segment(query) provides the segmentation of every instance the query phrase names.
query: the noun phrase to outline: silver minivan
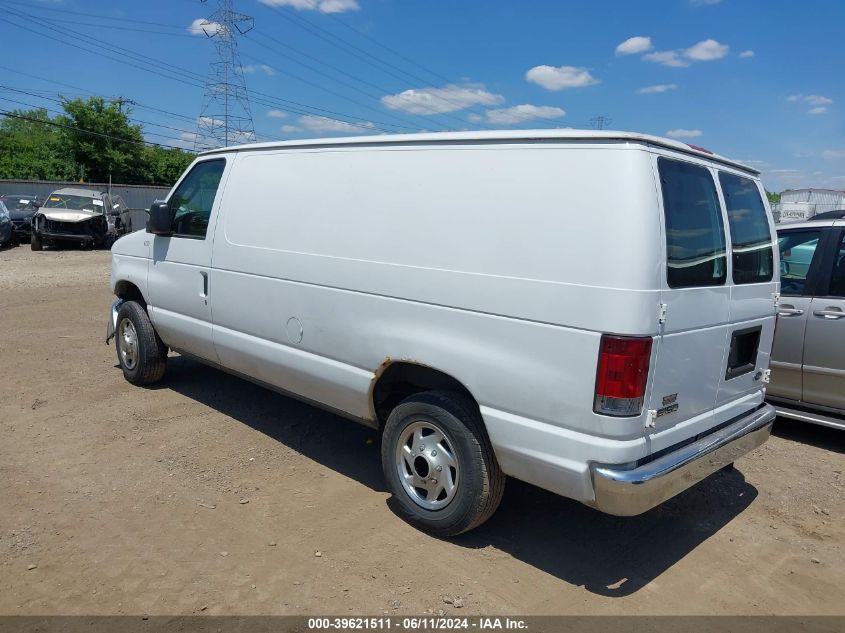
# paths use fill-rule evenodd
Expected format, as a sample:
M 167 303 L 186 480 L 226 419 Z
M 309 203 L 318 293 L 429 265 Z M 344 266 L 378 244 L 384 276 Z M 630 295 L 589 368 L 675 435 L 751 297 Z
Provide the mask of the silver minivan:
M 845 211 L 832 213 L 811 221 L 786 224 L 778 228 L 778 241 L 780 253 L 781 297 L 771 363 L 771 381 L 766 396 L 775 405 L 780 416 L 824 425 L 845 430 Z

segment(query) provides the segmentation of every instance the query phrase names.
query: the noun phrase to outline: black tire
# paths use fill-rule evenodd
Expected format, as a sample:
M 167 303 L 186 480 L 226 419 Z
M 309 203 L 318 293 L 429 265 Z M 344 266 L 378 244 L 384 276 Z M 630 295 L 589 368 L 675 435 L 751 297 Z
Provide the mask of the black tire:
M 468 398 L 458 393 L 443 391 L 431 391 L 411 395 L 393 409 L 384 427 L 381 454 L 385 478 L 403 517 L 416 527 L 439 537 L 455 536 L 479 526 L 492 516 L 499 505 L 503 495 L 506 477 L 499 467 L 485 430 L 477 405 Z M 458 468 L 454 495 L 444 507 L 433 510 L 422 507 L 400 480 L 400 468 L 405 468 L 410 476 L 411 466 L 399 462 L 403 436 L 414 424 L 430 424 L 443 432 Z M 419 456 L 430 454 L 427 450 Z
M 127 381 L 136 385 L 148 385 L 161 380 L 165 374 L 168 349 L 157 334 L 144 307 L 135 301 L 129 301 L 122 304 L 118 312 L 115 336 L 115 345 L 119 364 Z M 126 342 L 123 329 L 124 321 L 127 333 L 134 333 L 135 347 Z
M 43 245 L 41 237 L 34 230 L 31 234 L 30 239 L 31 251 L 43 251 Z

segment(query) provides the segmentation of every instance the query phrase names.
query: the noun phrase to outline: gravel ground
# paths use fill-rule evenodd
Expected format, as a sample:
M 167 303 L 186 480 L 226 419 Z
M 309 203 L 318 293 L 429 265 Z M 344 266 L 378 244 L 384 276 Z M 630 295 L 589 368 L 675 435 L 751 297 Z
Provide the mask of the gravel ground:
M 395 515 L 379 469 L 379 437 L 365 428 L 174 355 L 165 382 L 156 388 L 136 388 L 123 381 L 111 347 L 103 344 L 109 296 L 109 252 L 79 251 L 33 253 L 27 248 L 0 250 L 0 482 L 0 614 L 522 614 L 845 614 L 844 434 L 779 420 L 772 440 L 737 463 L 737 470 L 719 473 L 640 518 L 614 518 L 516 481 L 510 481 L 499 513 L 480 529 L 455 539 L 438 540 L 412 529 Z

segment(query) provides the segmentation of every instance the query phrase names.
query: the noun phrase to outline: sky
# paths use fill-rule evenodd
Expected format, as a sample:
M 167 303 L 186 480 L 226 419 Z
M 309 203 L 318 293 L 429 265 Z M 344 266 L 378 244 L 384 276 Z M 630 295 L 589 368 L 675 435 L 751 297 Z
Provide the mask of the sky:
M 661 135 L 707 148 L 760 169 L 768 191 L 805 187 L 845 189 L 845 51 L 842 39 L 845 5 L 841 0 L 593 0 L 586 2 L 543 0 L 232 0 L 234 12 L 253 19 L 239 21 L 233 34 L 243 67 L 255 132 L 259 140 L 473 129 L 596 127 Z M 220 0 L 0 0 L 0 109 L 61 108 L 58 98 L 95 95 L 130 99 L 131 117 L 142 124 L 148 141 L 192 149 L 203 106 L 204 85 L 216 56 L 222 28 L 212 19 Z

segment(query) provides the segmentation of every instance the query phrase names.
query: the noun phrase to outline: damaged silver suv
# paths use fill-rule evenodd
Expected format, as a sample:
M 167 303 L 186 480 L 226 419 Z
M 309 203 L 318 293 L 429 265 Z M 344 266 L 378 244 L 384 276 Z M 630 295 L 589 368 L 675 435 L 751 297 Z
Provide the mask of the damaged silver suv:
M 60 189 L 52 193 L 32 219 L 32 228 L 30 241 L 32 250 L 40 251 L 46 246 L 56 246 L 61 243 L 71 244 L 75 243 L 85 247 L 101 247 L 110 248 L 117 236 L 116 219 L 126 206 L 120 196 L 113 196 L 106 192 L 97 190 L 71 187 Z

